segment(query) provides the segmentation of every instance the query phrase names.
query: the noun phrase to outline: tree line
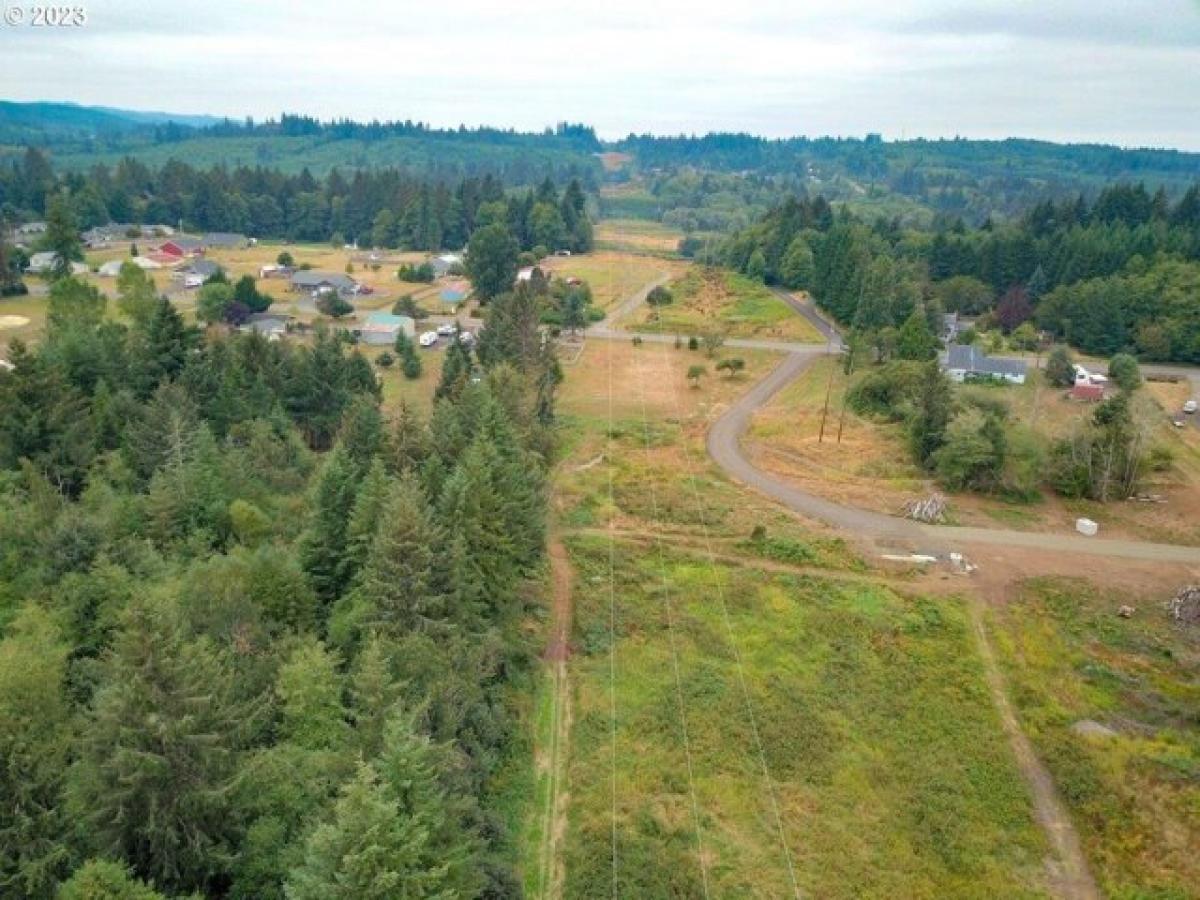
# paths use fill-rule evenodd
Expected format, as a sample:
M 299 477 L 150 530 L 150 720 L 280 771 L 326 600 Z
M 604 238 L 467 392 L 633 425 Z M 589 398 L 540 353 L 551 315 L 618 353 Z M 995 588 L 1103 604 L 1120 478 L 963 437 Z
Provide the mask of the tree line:
M 1200 361 L 1200 317 L 1196 313 L 1194 286 L 1200 276 L 1200 185 L 1191 186 L 1173 203 L 1162 189 L 1151 193 L 1143 184 L 1109 185 L 1091 201 L 1084 197 L 1038 203 L 1012 224 L 985 223 L 969 229 L 961 219 L 941 220 L 931 229 L 906 228 L 893 218 L 867 223 L 841 209 L 835 215 L 823 198 L 793 197 L 722 244 L 715 256 L 729 266 L 766 282 L 809 291 L 840 323 L 873 335 L 900 327 L 919 306 L 933 324 L 943 311 L 982 317 L 981 327 L 996 326 L 1008 335 L 1028 322 L 1089 352 L 1108 354 L 1125 349 L 1151 360 Z
M 310 344 L 266 341 L 256 334 L 204 334 L 187 324 L 163 297 L 131 307 L 128 325 L 106 318 L 104 296 L 68 276 L 51 286 L 45 338 L 35 349 L 15 342 L 0 383 L 0 816 L 0 892 L 8 896 L 81 898 L 190 896 L 277 898 L 520 896 L 502 774 L 518 749 L 513 707 L 531 675 L 531 647 L 522 623 L 543 555 L 547 481 L 559 370 L 527 291 L 494 296 L 476 353 L 456 342 L 448 355 L 428 420 L 406 407 L 385 418 L 379 384 L 367 360 L 338 335 L 319 330 Z
M 0 218 L 9 223 L 46 217 L 55 196 L 66 195 L 73 219 L 82 229 L 113 222 L 178 225 L 201 231 L 242 232 L 254 237 L 325 242 L 336 236 L 367 246 L 420 249 L 464 246 L 471 233 L 482 223 L 503 221 L 525 250 L 542 244 L 549 249 L 589 250 L 592 238 L 582 183 L 572 178 L 561 192 L 548 177 L 536 189 L 511 193 L 491 174 L 448 182 L 414 176 L 397 169 L 357 170 L 346 175 L 336 169 L 321 179 L 304 170 L 294 175 L 263 167 L 197 169 L 174 159 L 156 170 L 128 157 L 112 168 L 98 164 L 86 173 L 56 174 L 44 152 L 29 147 L 21 158 L 0 166 Z

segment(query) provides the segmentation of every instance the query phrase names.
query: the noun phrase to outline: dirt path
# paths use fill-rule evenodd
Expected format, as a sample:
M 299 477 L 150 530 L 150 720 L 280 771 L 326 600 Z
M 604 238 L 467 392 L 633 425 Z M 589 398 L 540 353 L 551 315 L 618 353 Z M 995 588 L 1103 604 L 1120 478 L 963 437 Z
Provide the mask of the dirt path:
M 545 771 L 548 783 L 542 814 L 541 843 L 539 850 L 539 897 L 549 900 L 562 896 L 564 871 L 561 859 L 561 848 L 567 824 L 567 795 L 565 780 L 571 717 L 569 683 L 567 673 L 567 661 L 570 652 L 569 641 L 573 608 L 572 603 L 572 577 L 567 554 L 560 538 L 554 533 L 548 543 L 552 585 L 551 626 L 544 655 L 551 686 L 550 724 L 547 744 L 538 755 L 539 771 Z
M 1098 900 L 1100 895 L 1071 819 L 1058 796 L 1052 777 L 1039 758 L 1021 727 L 1009 697 L 1007 687 L 988 636 L 984 621 L 983 602 L 976 592 L 969 592 L 967 603 L 973 637 L 984 668 L 987 684 L 1017 764 L 1032 796 L 1036 819 L 1049 840 L 1057 858 L 1050 862 L 1050 875 L 1059 896 L 1072 900 Z

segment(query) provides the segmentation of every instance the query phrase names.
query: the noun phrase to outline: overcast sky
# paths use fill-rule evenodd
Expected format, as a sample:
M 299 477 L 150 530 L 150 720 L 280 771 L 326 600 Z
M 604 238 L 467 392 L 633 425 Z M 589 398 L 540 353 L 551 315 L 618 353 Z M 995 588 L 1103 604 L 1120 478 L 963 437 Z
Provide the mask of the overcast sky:
M 89 22 L 82 28 L 44 29 L 0 24 L 0 96 L 261 118 L 287 110 L 328 117 L 421 119 L 438 125 L 481 124 L 536 128 L 564 119 L 594 124 L 605 138 L 643 131 L 666 133 L 742 130 L 773 136 L 804 134 L 1003 137 L 1012 136 L 1200 149 L 1200 0 L 718 0 L 458 0 L 452 3 L 406 0 L 158 0 L 69 0 L 86 6 Z M 0 0 L 0 5 L 32 5 L 36 0 Z

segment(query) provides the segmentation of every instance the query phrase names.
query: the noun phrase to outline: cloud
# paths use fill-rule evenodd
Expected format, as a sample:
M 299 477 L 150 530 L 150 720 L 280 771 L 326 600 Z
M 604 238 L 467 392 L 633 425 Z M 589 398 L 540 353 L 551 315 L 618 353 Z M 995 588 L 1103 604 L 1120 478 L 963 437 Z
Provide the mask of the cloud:
M 442 125 L 487 123 L 533 129 L 563 119 L 594 123 L 606 134 L 744 129 L 771 135 L 882 132 L 890 136 L 1012 135 L 1200 148 L 1200 98 L 1194 87 L 1200 66 L 1200 5 L 1182 0 L 1124 0 L 1119 5 L 1067 0 L 908 0 L 848 0 L 819 4 L 774 0 L 726 4 L 633 0 L 532 0 L 508 7 L 479 0 L 446 6 L 408 1 L 386 6 L 364 0 L 323 3 L 276 0 L 255 3 L 187 0 L 167 6 L 113 0 L 94 10 L 88 27 L 68 33 L 0 30 L 0 65 L 6 92 L 15 99 L 70 99 L 87 103 L 259 117 L 295 110 L 325 117 L 418 118 Z

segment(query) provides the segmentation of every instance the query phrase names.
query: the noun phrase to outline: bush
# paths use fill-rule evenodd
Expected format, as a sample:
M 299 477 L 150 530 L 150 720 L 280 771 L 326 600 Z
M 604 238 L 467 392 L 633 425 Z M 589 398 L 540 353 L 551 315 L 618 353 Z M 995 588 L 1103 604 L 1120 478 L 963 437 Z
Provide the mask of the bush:
M 390 368 L 395 362 L 395 358 L 389 351 L 383 351 L 376 357 L 375 361 L 377 365 L 383 368 Z
M 295 260 L 291 253 L 287 251 L 281 251 L 276 258 L 277 265 L 282 266 L 291 267 L 295 265 Z
M 668 305 L 672 303 L 674 298 L 671 291 L 664 286 L 660 285 L 653 288 L 647 295 L 646 300 L 647 304 L 653 307 L 658 307 Z
M 337 319 L 352 313 L 355 308 L 337 292 L 325 292 L 318 297 L 315 304 L 318 311 L 327 316 Z
M 1111 358 L 1108 369 L 1108 376 L 1123 390 L 1129 392 L 1136 390 L 1143 383 L 1138 362 L 1132 355 L 1125 353 L 1118 353 Z
M 892 362 L 872 371 L 850 389 L 847 395 L 847 402 L 851 409 L 860 414 L 877 416 L 893 421 L 901 421 L 915 393 L 919 367 L 907 362 Z
M 689 350 L 699 350 L 699 341 L 695 336 L 691 336 L 688 340 L 687 345 Z
M 1073 385 L 1075 380 L 1074 362 L 1069 351 L 1065 347 L 1059 346 L 1053 349 L 1049 355 L 1045 371 L 1045 376 L 1049 385 L 1056 387 L 1069 387 Z

